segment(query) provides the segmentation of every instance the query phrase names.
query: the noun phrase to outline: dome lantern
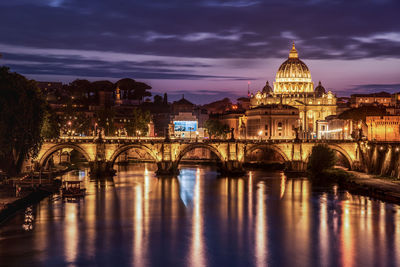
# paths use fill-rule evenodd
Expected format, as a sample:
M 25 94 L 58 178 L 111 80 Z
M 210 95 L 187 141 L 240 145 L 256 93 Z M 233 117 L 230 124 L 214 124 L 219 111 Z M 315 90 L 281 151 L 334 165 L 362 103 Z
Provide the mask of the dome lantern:
M 311 74 L 306 64 L 298 58 L 298 53 L 293 42 L 291 51 L 290 50 L 288 59 L 279 67 L 274 84 L 274 93 L 279 94 L 291 94 L 306 93 L 310 93 L 314 92 L 314 86 L 311 78 Z
M 289 58 L 298 58 L 298 53 L 295 47 L 295 43 L 293 41 L 292 48 L 289 53 Z

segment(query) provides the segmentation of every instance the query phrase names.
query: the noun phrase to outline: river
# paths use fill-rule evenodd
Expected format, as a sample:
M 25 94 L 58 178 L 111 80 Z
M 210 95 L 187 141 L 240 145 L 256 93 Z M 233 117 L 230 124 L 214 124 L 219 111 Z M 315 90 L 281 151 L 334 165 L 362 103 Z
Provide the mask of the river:
M 282 172 L 250 171 L 242 178 L 220 178 L 213 167 L 196 165 L 181 167 L 180 175 L 176 178 L 158 179 L 154 174 L 155 166 L 150 164 L 120 166 L 113 181 L 90 181 L 85 171 L 68 174 L 68 179 L 82 179 L 87 189 L 87 195 L 78 202 L 65 202 L 58 196 L 47 198 L 31 208 L 15 215 L 0 227 L 0 266 L 247 266 L 400 266 L 400 211 L 399 206 L 348 193 L 333 186 L 323 188 L 314 186 L 305 178 L 287 178 Z

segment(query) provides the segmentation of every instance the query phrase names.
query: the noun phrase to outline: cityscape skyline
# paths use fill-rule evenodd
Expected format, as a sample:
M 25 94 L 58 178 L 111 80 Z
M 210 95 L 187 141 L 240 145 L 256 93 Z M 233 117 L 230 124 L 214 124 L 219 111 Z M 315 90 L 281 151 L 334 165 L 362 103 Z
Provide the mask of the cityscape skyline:
M 135 3 L 59 1 L 40 1 L 33 4 L 26 1 L 14 1 L 0 4 L 4 14 L 1 19 L 0 51 L 3 55 L 0 63 L 37 81 L 60 81 L 66 83 L 78 78 L 93 80 L 107 79 L 114 81 L 126 77 L 145 82 L 151 86 L 153 95 L 167 92 L 172 100 L 179 99 L 183 93 L 190 100 L 202 104 L 226 97 L 235 98 L 246 95 L 248 83 L 252 92 L 260 90 L 267 80 L 272 84 L 279 66 L 286 57 L 292 41 L 296 42 L 300 58 L 310 67 L 314 84 L 321 80 L 325 88 L 341 96 L 348 96 L 353 93 L 367 93 L 380 91 L 399 92 L 400 84 L 397 71 L 400 67 L 399 51 L 400 37 L 400 28 L 396 22 L 397 1 L 357 1 L 349 4 L 344 1 L 309 1 L 299 4 L 292 1 L 205 1 L 184 3 L 180 1 Z M 290 14 L 297 14 L 291 19 L 287 19 Z M 340 20 L 335 16 L 340 12 Z

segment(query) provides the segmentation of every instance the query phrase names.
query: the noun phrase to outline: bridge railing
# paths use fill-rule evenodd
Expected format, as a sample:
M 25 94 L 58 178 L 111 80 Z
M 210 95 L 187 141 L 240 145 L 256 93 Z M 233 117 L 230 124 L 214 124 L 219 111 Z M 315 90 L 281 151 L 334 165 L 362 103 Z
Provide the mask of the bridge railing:
M 354 143 L 354 140 L 330 139 L 308 139 L 310 140 L 302 139 L 298 140 L 292 139 L 266 139 L 246 138 L 248 139 L 241 138 L 237 138 L 233 141 L 240 142 L 253 143 L 272 143 L 270 144 L 279 143 L 344 143 Z M 102 138 L 106 143 L 123 142 L 121 143 L 132 142 L 164 142 L 166 137 L 126 137 L 108 136 Z M 46 142 L 57 143 L 70 142 L 87 143 L 91 143 L 99 139 L 97 137 L 89 136 L 81 137 L 83 136 L 63 136 L 56 139 L 48 139 L 44 141 Z M 208 137 L 186 138 L 182 138 L 172 137 L 169 139 L 171 142 L 190 143 L 200 142 L 204 143 L 227 142 L 232 142 L 233 140 L 229 139 L 230 138 L 224 139 L 209 139 Z

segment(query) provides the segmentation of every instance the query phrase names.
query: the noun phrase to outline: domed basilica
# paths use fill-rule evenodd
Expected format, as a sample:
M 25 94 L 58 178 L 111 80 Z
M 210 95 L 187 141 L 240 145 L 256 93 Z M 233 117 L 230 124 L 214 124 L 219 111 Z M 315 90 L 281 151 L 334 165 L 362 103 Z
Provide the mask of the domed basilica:
M 288 59 L 279 67 L 275 80 L 273 84 L 273 90 L 270 86 L 268 80 L 262 90 L 251 96 L 250 103 L 250 108 L 259 108 L 263 106 L 280 104 L 294 107 L 298 109 L 299 113 L 299 120 L 297 126 L 304 137 L 312 137 L 316 135 L 316 122 L 319 120 L 324 120 L 327 116 L 336 114 L 336 96 L 331 92 L 326 92 L 320 81 L 315 89 L 312 80 L 310 70 L 304 62 L 299 59 L 298 53 L 293 42 L 292 50 L 290 50 Z

